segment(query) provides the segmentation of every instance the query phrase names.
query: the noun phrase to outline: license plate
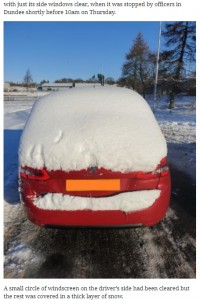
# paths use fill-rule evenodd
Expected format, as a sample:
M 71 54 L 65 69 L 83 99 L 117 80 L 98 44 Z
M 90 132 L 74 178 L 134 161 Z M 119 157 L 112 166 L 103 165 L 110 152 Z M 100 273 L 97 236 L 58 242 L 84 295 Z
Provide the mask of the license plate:
M 66 180 L 66 191 L 120 191 L 120 179 L 105 179 L 95 180 L 91 180 L 87 179 L 89 180 Z

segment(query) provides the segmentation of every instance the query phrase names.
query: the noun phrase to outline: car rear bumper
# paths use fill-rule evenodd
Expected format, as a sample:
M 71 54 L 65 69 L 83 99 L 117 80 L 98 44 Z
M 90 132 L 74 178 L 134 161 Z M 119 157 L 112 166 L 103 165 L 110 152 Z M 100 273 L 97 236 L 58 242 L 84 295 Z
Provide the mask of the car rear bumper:
M 160 190 L 160 195 L 153 204 L 149 207 L 145 209 L 140 210 L 131 212 L 126 212 L 119 210 L 75 210 L 71 211 L 67 210 L 53 210 L 41 209 L 37 207 L 34 203 L 34 195 L 24 196 L 22 193 L 22 202 L 28 217 L 32 222 L 40 226 L 108 226 L 117 226 L 142 225 L 149 226 L 153 225 L 161 220 L 164 216 L 168 208 L 170 199 L 171 188 L 170 175 L 162 176 L 159 181 L 158 190 Z M 109 196 L 108 199 L 109 202 Z

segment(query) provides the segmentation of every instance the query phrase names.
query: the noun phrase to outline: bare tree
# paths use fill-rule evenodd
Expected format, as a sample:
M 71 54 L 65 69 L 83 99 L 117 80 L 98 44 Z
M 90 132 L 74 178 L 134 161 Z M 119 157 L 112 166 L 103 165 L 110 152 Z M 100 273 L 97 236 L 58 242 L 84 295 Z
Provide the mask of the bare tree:
M 33 81 L 31 73 L 29 69 L 28 68 L 25 74 L 23 82 L 27 89 L 27 91 L 29 87 Z

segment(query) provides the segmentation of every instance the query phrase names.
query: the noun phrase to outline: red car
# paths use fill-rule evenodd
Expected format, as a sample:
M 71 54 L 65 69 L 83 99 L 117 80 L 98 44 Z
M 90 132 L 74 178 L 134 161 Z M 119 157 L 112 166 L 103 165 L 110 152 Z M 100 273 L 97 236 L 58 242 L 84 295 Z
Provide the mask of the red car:
M 169 205 L 171 190 L 170 175 L 166 157 L 167 149 L 165 140 L 149 106 L 141 96 L 134 92 L 125 88 L 107 87 L 90 87 L 88 88 L 75 88 L 60 92 L 54 92 L 38 100 L 33 107 L 31 114 L 22 134 L 19 151 L 20 177 L 20 191 L 21 199 L 28 217 L 31 221 L 40 226 L 118 226 L 141 225 L 150 226 L 158 222 L 164 217 Z

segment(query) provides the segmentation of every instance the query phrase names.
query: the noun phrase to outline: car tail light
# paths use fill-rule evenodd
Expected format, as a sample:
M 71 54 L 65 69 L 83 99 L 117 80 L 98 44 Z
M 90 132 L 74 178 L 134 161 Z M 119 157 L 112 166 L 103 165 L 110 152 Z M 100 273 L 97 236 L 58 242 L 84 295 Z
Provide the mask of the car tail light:
M 160 174 L 160 176 L 164 176 L 168 174 L 169 174 L 169 169 L 168 165 L 167 160 L 166 158 L 163 158 L 160 163 L 160 164 L 156 170 L 153 172 L 156 174 Z
M 46 170 L 46 169 L 42 168 L 44 169 L 36 169 L 28 167 L 20 167 L 20 176 L 27 179 L 40 180 L 45 180 L 49 179 L 49 176 Z
M 156 178 L 158 177 L 167 175 L 169 173 L 169 169 L 166 158 L 163 158 L 158 166 L 154 171 L 150 172 L 141 172 L 143 171 L 137 172 L 136 178 L 139 179 L 151 179 Z

